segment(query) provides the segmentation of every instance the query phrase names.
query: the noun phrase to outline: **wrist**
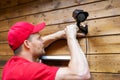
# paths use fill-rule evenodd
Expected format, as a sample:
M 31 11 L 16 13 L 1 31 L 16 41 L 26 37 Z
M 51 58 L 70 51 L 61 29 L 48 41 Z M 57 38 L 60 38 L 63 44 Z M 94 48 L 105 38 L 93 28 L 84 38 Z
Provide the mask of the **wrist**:
M 67 35 L 67 39 L 74 39 L 72 40 L 76 39 L 76 36 L 72 35 Z
M 67 36 L 67 40 L 77 41 L 77 38 L 74 36 Z

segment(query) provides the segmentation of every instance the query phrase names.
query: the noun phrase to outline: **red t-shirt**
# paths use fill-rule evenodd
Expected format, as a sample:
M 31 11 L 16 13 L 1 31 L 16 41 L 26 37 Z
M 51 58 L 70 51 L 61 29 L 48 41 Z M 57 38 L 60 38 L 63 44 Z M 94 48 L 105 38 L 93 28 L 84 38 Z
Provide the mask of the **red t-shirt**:
M 48 66 L 42 63 L 32 62 L 29 61 L 21 57 L 17 56 L 13 56 L 6 64 L 4 67 L 2 75 L 2 80 L 54 80 L 56 75 L 56 73 L 59 68 L 57 67 L 52 66 Z

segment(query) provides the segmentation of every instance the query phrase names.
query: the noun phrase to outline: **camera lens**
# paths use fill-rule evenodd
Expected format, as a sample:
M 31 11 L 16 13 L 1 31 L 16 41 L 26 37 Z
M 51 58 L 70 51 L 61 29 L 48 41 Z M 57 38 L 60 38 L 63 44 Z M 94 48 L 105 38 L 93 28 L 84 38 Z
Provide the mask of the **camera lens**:
M 84 14 L 82 13 L 80 13 L 79 15 L 78 13 L 77 20 L 81 22 L 85 21 L 86 18 Z

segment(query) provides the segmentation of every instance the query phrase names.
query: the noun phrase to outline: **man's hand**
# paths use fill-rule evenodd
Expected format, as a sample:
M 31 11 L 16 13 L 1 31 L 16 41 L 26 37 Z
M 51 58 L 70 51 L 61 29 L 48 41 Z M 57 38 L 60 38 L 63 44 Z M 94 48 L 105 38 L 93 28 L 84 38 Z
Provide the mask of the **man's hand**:
M 82 37 L 86 35 L 83 33 L 77 33 L 78 29 L 79 30 L 77 26 L 72 24 L 73 25 L 70 25 L 65 28 L 66 36 L 69 37 L 74 38 L 78 37 Z
M 69 36 L 80 37 L 84 37 L 86 35 L 83 33 L 78 33 L 76 32 L 80 29 L 76 26 L 78 25 L 72 24 L 70 25 L 69 25 L 63 30 L 59 31 L 55 33 L 52 33 L 54 34 L 54 38 L 55 37 L 58 39 L 66 39 L 69 34 Z M 51 34 L 51 35 L 52 35 L 53 34 Z
M 77 32 L 77 27 L 74 25 L 70 25 L 66 27 L 65 32 L 66 30 L 66 35 L 67 37 L 76 38 Z

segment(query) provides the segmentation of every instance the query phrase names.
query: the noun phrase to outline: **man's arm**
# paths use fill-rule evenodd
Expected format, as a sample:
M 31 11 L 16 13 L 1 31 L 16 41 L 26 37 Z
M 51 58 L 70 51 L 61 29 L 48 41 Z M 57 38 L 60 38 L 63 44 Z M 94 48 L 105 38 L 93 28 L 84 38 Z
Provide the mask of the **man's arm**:
M 57 32 L 56 32 L 52 34 L 50 34 L 46 36 L 42 37 L 44 45 L 45 48 L 49 46 L 50 44 L 59 39 L 65 39 L 66 38 L 65 31 L 66 30 L 62 30 Z M 79 33 L 77 33 L 77 37 L 83 37 L 84 35 L 85 34 Z
M 71 56 L 71 59 L 68 66 L 69 67 L 61 68 L 57 71 L 56 78 L 54 79 L 59 80 L 86 80 L 90 78 L 90 74 L 88 64 L 85 56 L 84 53 L 81 48 L 79 44 L 77 38 L 76 40 L 77 29 L 76 31 L 76 26 L 74 25 L 69 25 L 71 26 L 67 26 L 66 31 L 67 41 Z
M 45 48 L 49 46 L 50 44 L 59 39 L 63 39 L 62 38 L 64 39 L 65 35 L 65 31 L 64 30 L 60 30 L 62 31 L 59 31 L 55 33 L 42 37 L 44 45 Z

